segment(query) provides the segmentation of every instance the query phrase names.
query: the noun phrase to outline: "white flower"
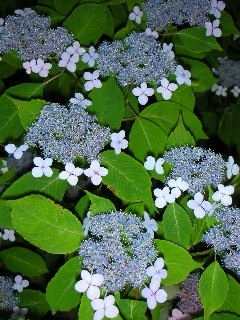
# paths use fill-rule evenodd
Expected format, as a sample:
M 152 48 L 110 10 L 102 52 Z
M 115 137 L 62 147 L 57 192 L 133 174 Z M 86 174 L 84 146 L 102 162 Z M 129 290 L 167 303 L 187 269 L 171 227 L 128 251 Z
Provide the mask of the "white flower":
M 53 160 L 50 158 L 46 158 L 45 160 L 40 157 L 36 157 L 33 159 L 33 163 L 37 166 L 32 169 L 32 173 L 33 177 L 38 178 L 43 176 L 41 175 L 44 175 L 48 177 L 51 177 L 53 173 L 52 169 L 50 167 L 52 164 Z
M 167 294 L 165 290 L 161 289 L 159 289 L 160 287 L 160 283 L 157 278 L 153 278 L 151 281 L 149 288 L 144 288 L 141 293 L 143 297 L 147 299 L 147 304 L 149 308 L 149 309 L 153 309 L 156 307 L 157 303 L 157 302 L 162 303 L 166 301 L 167 299 Z
M 115 305 L 114 307 L 115 299 L 113 295 L 109 295 L 103 299 L 96 299 L 91 302 L 92 307 L 95 311 L 94 316 L 94 320 L 101 320 L 105 317 L 104 316 L 107 318 L 115 318 L 119 313 L 119 311 L 117 307 Z
M 231 89 L 231 91 L 233 95 L 233 96 L 237 98 L 239 96 L 240 92 L 240 88 L 237 86 L 233 86 L 235 87 Z
M 172 94 L 172 92 L 176 90 L 178 87 L 178 85 L 173 83 L 169 83 L 169 81 L 165 78 L 164 77 L 161 81 L 161 86 L 156 89 L 157 92 L 162 94 L 164 100 L 169 100 L 171 98 Z
M 100 163 L 96 160 L 93 160 L 90 165 L 90 168 L 89 168 L 83 171 L 86 176 L 91 178 L 91 182 L 95 185 L 99 185 L 102 181 L 102 176 L 106 176 L 108 173 L 108 169 L 104 168 L 105 167 L 100 167 Z
M 84 63 L 88 63 L 89 67 L 93 67 L 95 63 L 96 58 L 97 60 L 98 55 L 95 51 L 95 49 L 92 45 L 89 49 L 88 53 L 84 53 L 82 57 L 82 60 Z
M 124 140 L 125 135 L 125 131 L 123 130 L 122 129 L 119 133 L 115 133 L 111 134 L 111 142 L 110 146 L 115 149 L 115 152 L 118 156 L 119 153 L 120 155 L 121 149 L 126 149 L 128 146 L 128 142 L 125 138 Z
M 175 202 L 175 198 L 170 192 L 170 191 L 169 187 L 164 187 L 162 190 L 158 188 L 153 191 L 154 195 L 157 197 L 155 201 L 155 204 L 157 208 L 162 208 L 168 204 L 166 203 L 173 203 Z
M 210 202 L 204 200 L 204 196 L 199 192 L 194 195 L 194 200 L 190 200 L 186 203 L 189 208 L 194 210 L 194 215 L 198 218 L 203 218 L 206 214 L 207 212 L 211 210 L 212 206 Z
M 0 168 L 0 169 L 2 172 L 3 173 L 4 173 L 8 171 L 7 161 L 6 160 L 2 160 L 2 165 L 4 166 Z
M 183 313 L 179 310 L 175 308 L 175 309 L 172 310 L 172 316 L 167 319 L 170 320 L 192 320 L 192 318 L 189 314 L 185 314 Z
M 4 22 L 4 19 L 2 18 L 0 18 L 0 26 L 3 26 Z
M 2 239 L 4 240 L 8 240 L 12 242 L 16 241 L 15 240 L 15 233 L 14 235 L 15 231 L 14 230 L 6 229 L 4 229 L 3 234 L 1 234 Z
M 68 47 L 66 50 L 67 53 L 74 56 L 74 55 L 79 56 L 79 55 L 83 55 L 86 51 L 84 48 L 80 47 L 80 43 L 78 41 L 74 41 L 76 42 L 73 42 L 72 46 Z
M 9 144 L 5 146 L 5 151 L 10 154 L 14 154 L 13 155 L 15 159 L 20 159 L 22 156 L 24 151 L 26 151 L 29 147 L 29 146 L 24 144 L 18 147 L 18 148 L 13 144 Z
M 30 8 L 24 8 L 23 10 L 19 9 L 18 9 L 14 11 L 16 13 L 14 14 L 25 16 L 29 14 L 35 13 L 35 11 Z
M 50 69 L 51 69 L 52 65 L 53 64 L 48 63 L 44 63 L 44 61 L 43 60 L 39 58 L 39 60 L 38 58 L 35 64 L 33 64 L 32 68 L 32 72 L 37 73 L 42 77 L 47 77 Z
M 16 306 L 14 307 L 13 308 L 13 312 L 14 312 L 11 316 L 11 320 L 16 320 L 20 318 L 21 319 L 25 319 L 25 315 L 27 315 L 28 311 L 28 309 L 26 308 L 21 308 L 17 306 Z
M 175 180 L 176 179 L 171 179 L 168 181 L 168 185 L 170 188 L 174 188 L 171 190 L 171 194 L 176 198 L 177 198 L 181 195 L 181 191 L 185 191 L 189 188 L 189 184 L 180 177 Z
M 221 37 L 222 33 L 221 29 L 219 28 L 218 28 L 220 24 L 220 20 L 218 19 L 214 20 L 213 23 L 211 22 L 205 22 L 206 32 L 206 36 L 210 36 L 213 35 L 215 37 Z
M 163 43 L 163 51 L 168 53 L 172 60 L 175 56 L 175 55 L 173 51 L 172 52 L 173 45 L 171 42 L 168 46 L 166 43 Z
M 87 212 L 87 216 L 88 217 L 84 218 L 83 222 L 83 226 L 82 224 L 84 231 L 84 236 L 87 236 L 91 223 L 90 214 L 91 216 L 91 211 L 89 211 Z
M 228 161 L 227 163 L 226 161 L 227 174 L 227 178 L 230 179 L 233 175 L 237 175 L 239 172 L 239 166 L 236 164 L 234 164 L 234 160 L 232 156 L 229 156 Z
M 221 16 L 221 11 L 223 11 L 225 7 L 225 3 L 223 1 L 211 0 L 211 8 L 209 12 L 211 14 L 213 14 L 218 20 Z
M 129 14 L 129 19 L 135 21 L 136 21 L 137 24 L 140 24 L 141 23 L 141 19 L 143 15 L 143 13 L 138 6 L 134 6 L 133 10 L 134 11 Z
M 15 280 L 15 282 L 13 286 L 13 289 L 17 290 L 18 292 L 22 292 L 24 288 L 28 287 L 29 286 L 29 282 L 28 280 L 24 280 L 21 275 L 17 275 L 14 280 Z
M 63 171 L 59 174 L 59 178 L 63 180 L 67 180 L 69 184 L 73 186 L 77 185 L 78 181 L 78 177 L 83 173 L 83 169 L 79 168 L 80 167 L 75 167 L 73 163 L 66 163 L 65 167 L 65 171 Z
M 188 85 L 191 85 L 191 79 L 190 81 L 191 74 L 188 70 L 184 70 L 184 69 L 181 65 L 177 65 L 175 73 L 176 77 L 176 80 L 179 85 L 183 84 L 184 83 Z
M 217 191 L 212 195 L 212 199 L 215 201 L 221 201 L 221 203 L 225 206 L 231 205 L 232 203 L 232 198 L 231 196 L 234 192 L 234 187 L 230 185 L 231 186 L 225 186 L 221 184 L 219 184 L 218 187 L 218 191 Z
M 236 41 L 240 36 L 239 34 L 233 34 L 233 41 Z
M 218 87 L 216 91 L 215 90 L 215 94 L 218 96 L 221 96 L 226 97 L 227 95 L 227 88 L 223 87 L 220 85 L 218 85 Z
M 140 87 L 137 87 L 132 90 L 133 95 L 137 96 L 138 97 L 138 101 L 141 105 L 145 105 L 148 101 L 148 97 L 153 95 L 154 93 L 154 89 L 150 88 L 148 88 L 146 83 L 145 82 L 140 84 Z
M 84 99 L 84 96 L 80 93 L 75 93 L 75 98 L 71 98 L 70 101 L 73 104 L 79 105 L 83 108 L 85 109 L 89 106 L 93 104 L 92 103 L 90 100 Z
M 86 270 L 82 270 L 81 272 L 81 276 L 82 280 L 78 281 L 75 285 L 75 290 L 79 292 L 87 292 L 87 297 L 91 300 L 96 299 L 100 297 L 100 290 L 99 288 L 102 284 L 104 280 L 104 279 L 103 275 L 99 274 L 92 274 L 92 275 Z
M 154 219 L 150 219 L 149 215 L 145 210 L 144 213 L 144 220 L 143 224 L 144 226 L 147 230 L 151 237 L 152 238 L 154 238 L 154 231 L 155 233 L 158 229 L 158 226 L 155 220 Z
M 159 282 L 160 284 L 161 280 L 161 279 L 165 279 L 167 277 L 167 273 L 166 269 L 163 269 L 164 265 L 164 259 L 162 258 L 157 258 L 153 266 L 148 267 L 146 270 L 146 274 L 150 277 L 157 279 Z
M 71 72 L 75 72 L 76 70 L 76 64 L 79 60 L 79 56 L 77 55 L 72 55 L 72 56 L 67 52 L 63 52 L 65 53 L 62 53 L 61 59 L 58 64 L 59 67 L 64 67 Z
M 100 71 L 96 70 L 91 74 L 90 72 L 85 72 L 84 75 L 83 74 L 85 80 L 87 80 L 87 81 L 84 85 L 84 87 L 86 91 L 90 91 L 94 88 L 100 88 L 102 87 L 102 83 L 101 82 L 98 78 L 100 73 L 98 72 Z
M 157 159 L 157 162 L 154 157 L 150 156 L 149 155 L 146 159 L 145 164 L 144 162 L 144 167 L 148 170 L 153 170 L 155 167 L 155 169 L 158 174 L 162 174 L 164 173 L 163 164 L 166 161 L 162 158 Z
M 150 28 L 146 28 L 145 33 L 146 37 L 151 37 L 149 38 L 157 39 L 159 36 L 158 32 L 154 31 L 153 32 Z
M 26 73 L 29 74 L 31 74 L 33 68 L 36 64 L 36 60 L 34 59 L 32 60 L 28 62 L 28 61 L 23 63 L 23 68 L 26 69 Z

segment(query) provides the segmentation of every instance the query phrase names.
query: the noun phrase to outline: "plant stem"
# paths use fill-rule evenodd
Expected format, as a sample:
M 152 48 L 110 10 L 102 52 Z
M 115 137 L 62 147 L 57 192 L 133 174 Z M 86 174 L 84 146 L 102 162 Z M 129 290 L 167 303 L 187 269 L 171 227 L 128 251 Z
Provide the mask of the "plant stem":
M 209 249 L 205 251 L 193 253 L 189 253 L 193 256 L 199 256 L 209 254 L 209 253 L 213 253 L 214 251 L 214 249 L 212 248 L 210 249 Z

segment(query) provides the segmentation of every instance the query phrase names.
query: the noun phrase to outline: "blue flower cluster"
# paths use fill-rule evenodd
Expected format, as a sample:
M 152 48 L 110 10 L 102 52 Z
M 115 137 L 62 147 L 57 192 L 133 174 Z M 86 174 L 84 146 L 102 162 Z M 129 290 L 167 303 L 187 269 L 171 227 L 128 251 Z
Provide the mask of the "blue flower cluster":
M 210 150 L 205 149 L 198 147 L 182 146 L 184 147 L 175 147 L 170 150 L 165 152 L 163 157 L 165 161 L 166 161 L 173 165 L 172 171 L 168 177 L 166 181 L 167 183 L 171 178 L 176 179 L 180 177 L 189 184 L 189 193 L 194 195 L 198 192 L 204 193 L 205 188 L 209 186 L 217 187 L 221 182 L 224 178 L 224 172 L 225 164 L 224 160 L 220 154 L 217 154 Z
M 97 118 L 93 115 L 88 114 L 83 108 L 78 105 L 70 104 L 69 109 L 56 103 L 52 103 L 43 107 L 37 120 L 29 127 L 24 139 L 26 144 L 33 147 L 40 147 L 45 158 L 52 158 L 60 162 L 66 163 L 75 161 L 75 157 L 78 155 L 84 158 L 89 162 L 95 159 L 98 159 L 98 155 L 110 139 L 110 128 L 101 126 L 97 122 Z
M 240 274 L 240 209 L 232 207 L 220 207 L 216 212 L 216 216 L 220 223 L 210 228 L 207 232 L 203 237 L 203 241 L 213 246 L 216 251 L 220 254 L 223 254 L 224 265 L 231 270 L 236 271 L 239 276 Z
M 163 78 L 168 78 L 169 73 L 175 73 L 176 69 L 176 63 L 169 53 L 163 50 L 161 44 L 151 37 L 147 37 L 145 33 L 139 33 L 133 32 L 122 41 L 116 40 L 111 43 L 107 42 L 103 42 L 99 47 L 98 52 L 98 57 L 96 60 L 98 69 L 103 76 L 115 75 L 119 84 L 125 86 L 130 83 L 138 85 L 144 82 L 151 82 L 156 85 L 160 83 Z
M 16 51 L 19 56 L 22 60 L 27 61 L 40 58 L 44 60 L 55 56 L 60 57 L 65 50 L 74 40 L 73 38 L 65 28 L 59 27 L 55 29 L 51 29 L 51 23 L 50 18 L 39 15 L 33 11 L 31 13 L 24 15 L 18 15 L 8 16 L 0 30 L 0 53 L 6 53 L 12 50 Z
M 128 214 L 121 211 L 117 211 L 104 214 L 99 214 L 91 218 L 89 224 L 89 229 L 90 237 L 82 242 L 79 251 L 81 257 L 83 257 L 82 263 L 83 267 L 94 273 L 102 274 L 104 278 L 103 286 L 110 291 L 117 291 L 122 289 L 128 284 L 136 288 L 140 287 L 147 279 L 146 269 L 157 256 L 157 252 L 154 246 L 151 236 L 145 228 L 142 220 L 134 214 Z
M 19 298 L 17 297 L 15 292 L 13 288 L 14 284 L 14 283 L 11 278 L 3 276 L 0 276 L 0 310 L 9 311 L 13 309 L 13 307 L 17 305 L 19 301 Z
M 186 23 L 190 24 L 191 26 L 204 27 L 206 22 L 210 21 L 208 15 L 211 8 L 211 0 L 193 0 L 195 1 L 187 0 L 149 0 L 143 2 L 142 6 L 147 18 L 146 23 L 147 27 L 157 31 L 165 30 L 167 26 L 171 24 L 182 25 Z

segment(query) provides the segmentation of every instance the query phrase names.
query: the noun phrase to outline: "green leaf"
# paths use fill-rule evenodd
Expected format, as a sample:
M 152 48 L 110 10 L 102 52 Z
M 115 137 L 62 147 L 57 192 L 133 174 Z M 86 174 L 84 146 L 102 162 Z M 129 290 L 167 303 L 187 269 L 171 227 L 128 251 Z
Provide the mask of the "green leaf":
M 81 299 L 81 295 L 74 288 L 76 281 L 77 276 L 79 276 L 81 269 L 81 262 L 79 257 L 74 257 L 65 263 L 58 271 L 48 284 L 46 292 L 46 297 L 47 301 L 50 306 L 52 313 L 54 314 L 58 311 L 68 311 L 77 306 Z
M 8 201 L 12 209 L 12 221 L 16 230 L 21 236 L 34 245 L 50 253 L 60 254 L 73 252 L 79 248 L 79 245 L 83 235 L 83 230 L 81 224 L 73 214 L 69 211 L 56 204 L 52 201 L 40 195 L 30 195 L 18 200 Z
M 155 124 L 148 120 L 141 117 L 137 117 L 132 127 L 129 137 L 129 150 L 133 153 L 137 160 L 144 162 L 147 156 L 147 155 L 151 155 L 155 157 L 159 156 L 161 154 L 165 151 L 167 141 L 167 137 L 163 129 L 159 127 Z
M 70 16 L 66 19 L 63 25 L 69 29 L 79 41 L 80 41 L 81 45 L 85 45 L 96 44 L 99 39 L 105 31 L 107 22 L 106 7 L 103 5 L 92 3 L 88 3 L 80 5 L 74 9 Z
M 134 31 L 139 31 L 139 28 L 132 22 L 134 21 L 128 20 L 127 23 L 126 27 L 123 28 L 117 32 L 116 33 L 114 37 L 114 40 L 122 40 L 130 33 Z
M 113 17 L 111 12 L 107 7 L 106 11 L 107 19 L 106 28 L 104 32 L 107 36 L 112 37 L 114 34 L 114 22 Z
M 64 16 L 60 14 L 54 10 L 45 6 L 41 6 L 37 5 L 36 7 L 35 5 L 35 9 L 41 14 L 49 16 L 51 20 L 51 26 L 57 26 L 64 20 Z
M 223 37 L 228 36 L 230 36 L 232 34 L 240 34 L 234 23 L 234 22 L 231 16 L 228 12 L 224 10 L 224 11 L 221 12 L 221 16 L 220 18 L 222 34 Z
M 192 58 L 201 59 L 202 59 L 206 56 L 207 52 L 194 52 L 188 49 L 188 47 L 186 47 L 179 37 L 174 37 L 172 42 L 173 42 L 174 47 L 173 45 L 175 55 L 178 56 L 184 56 Z
M 89 210 L 90 210 L 92 215 L 96 215 L 94 214 L 109 212 L 116 209 L 113 203 L 109 200 L 105 198 L 97 196 L 87 191 L 85 191 L 91 202 L 91 204 Z
M 19 117 L 22 125 L 25 130 L 30 126 L 37 117 L 39 115 L 40 111 L 45 104 L 46 106 L 46 102 L 42 100 L 37 99 L 37 100 L 26 101 L 16 100 L 17 105 L 18 109 Z
M 4 94 L 0 99 L 0 143 L 2 143 L 10 139 L 18 138 L 23 132 L 24 131 L 22 126 L 20 120 L 18 113 L 18 109 L 16 105 Z
M 18 99 L 22 99 L 25 100 L 25 99 L 29 100 L 33 98 L 42 98 L 43 92 L 44 83 L 23 83 L 10 88 L 7 91 L 6 89 L 7 94 L 8 94 L 14 98 Z
M 91 301 L 88 297 L 87 299 L 86 293 L 83 293 L 81 300 L 80 306 L 78 314 L 78 318 L 79 320 L 88 319 L 93 319 L 94 311 L 91 305 Z
M 53 168 L 53 175 L 50 177 L 43 176 L 39 178 L 33 177 L 31 171 L 25 174 L 17 180 L 3 193 L 2 198 L 7 199 L 11 199 L 15 198 L 22 197 L 31 193 L 39 193 L 46 196 L 51 197 L 56 200 L 61 201 L 68 185 L 67 181 L 59 179 L 59 170 Z
M 219 310 L 217 311 L 228 311 L 240 315 L 240 306 L 239 302 L 240 292 L 240 284 L 230 275 L 228 275 L 229 283 L 229 290 L 226 298 L 223 304 Z
M 220 51 L 222 50 L 215 38 L 214 36 L 206 36 L 206 32 L 205 28 L 202 28 L 192 27 L 190 28 L 184 29 L 180 31 L 177 33 L 177 37 L 179 37 L 182 42 L 190 51 L 198 53 L 211 51 L 215 49 Z
M 47 304 L 45 294 L 40 291 L 27 289 L 24 289 L 18 296 L 20 297 L 20 301 L 18 304 L 19 307 L 23 307 L 28 308 L 29 312 L 29 314 L 34 316 L 34 319 L 39 319 L 43 317 L 49 310 L 49 305 Z
M 192 111 L 193 111 L 195 104 L 195 97 L 192 88 L 188 86 L 185 84 L 178 86 L 177 90 L 172 93 L 172 97 L 168 100 L 170 101 L 177 102 L 177 103 L 182 105 Z M 164 101 L 162 94 L 160 94 L 156 92 L 155 95 L 158 101 Z
M 188 251 L 178 245 L 166 240 L 154 240 L 159 254 L 163 255 L 165 265 L 167 269 L 168 273 L 167 278 L 162 280 L 162 284 L 167 286 L 170 285 L 177 284 L 186 279 L 190 272 L 199 267 L 200 267 L 200 264 L 194 261 Z
M 191 221 L 187 213 L 182 207 L 175 203 L 171 204 L 169 204 L 166 209 L 163 216 L 163 227 L 164 235 L 166 240 L 169 240 L 182 246 L 186 248 L 188 248 L 190 244 L 192 230 L 192 226 Z
M 129 205 L 125 210 L 125 212 L 135 214 L 139 216 L 143 216 L 144 208 L 144 203 L 142 202 L 137 202 L 139 203 L 134 203 Z
M 229 288 L 227 276 L 226 275 L 220 266 L 217 261 L 215 261 L 206 268 L 201 276 L 199 284 L 199 292 L 200 296 L 204 309 L 204 320 L 208 320 L 213 312 L 219 309 L 223 303 L 227 296 Z
M 210 68 L 204 63 L 203 62 L 187 58 L 183 58 L 182 60 L 186 65 L 190 67 L 191 77 L 192 81 L 196 84 L 198 85 L 194 86 L 193 87 L 193 91 L 196 92 L 203 92 L 209 90 L 212 86 L 214 84 L 218 81 L 217 80 L 214 76 Z
M 0 186 L 4 186 L 5 184 L 5 188 L 9 182 L 10 183 L 15 177 L 17 175 L 15 174 L 16 164 L 14 165 L 6 172 L 1 175 L 0 176 Z
M 89 95 L 89 97 L 92 101 L 92 105 L 88 107 L 88 111 L 95 113 L 98 119 L 98 121 L 101 125 L 105 125 L 109 126 L 113 130 L 117 130 L 120 128 L 123 117 L 125 104 L 124 103 L 124 98 L 122 92 L 117 84 L 115 79 L 111 76 L 104 84 L 103 82 L 102 88 L 93 90 Z
M 1 61 L 0 64 L 0 78 L 3 79 L 7 78 L 14 74 L 16 70 L 16 68 L 11 66 L 7 63 L 3 61 Z
M 106 151 L 101 153 L 101 164 L 108 168 L 108 173 L 103 179 L 103 183 L 107 185 L 110 190 L 117 196 L 124 201 L 129 202 L 139 202 L 143 201 L 148 208 L 152 211 L 154 207 L 151 190 L 151 180 L 149 175 L 146 170 L 141 164 L 131 157 L 123 153 L 116 155 L 114 151 Z
M 200 219 L 195 217 L 194 219 L 192 231 L 192 240 L 191 240 L 193 245 L 195 245 L 200 242 L 202 241 L 202 237 L 205 232 L 209 229 L 206 218 L 205 216 L 203 219 Z
M 58 0 L 54 0 L 54 7 L 56 11 L 63 15 L 68 15 L 77 3 L 79 3 L 79 0 L 68 0 L 67 2 L 63 2 Z
M 239 124 L 240 118 L 240 106 L 238 105 L 231 104 L 227 107 L 226 107 L 223 114 L 219 124 L 218 133 L 221 140 L 229 146 L 232 146 L 239 143 L 240 141 L 240 128 Z
M 19 273 L 24 276 L 30 277 L 34 277 L 39 276 L 43 274 L 48 273 L 48 270 L 45 262 L 43 258 L 38 254 L 28 249 L 19 247 L 13 247 L 8 249 L 7 249 L 0 252 L 0 257 L 3 262 L 7 268 L 11 271 L 15 273 Z
M 183 122 L 182 115 L 180 114 L 178 123 L 176 127 L 173 132 L 172 132 L 168 138 L 167 144 L 167 148 L 168 150 L 174 147 L 179 146 L 177 147 L 188 145 L 186 144 L 193 146 L 195 145 L 195 142 L 191 134 L 186 129 Z
M 226 312 L 222 313 L 218 313 L 214 314 L 209 318 L 212 320 L 238 320 L 239 318 L 239 316 L 229 313 L 225 313 Z M 204 318 L 200 318 L 198 319 L 202 319 Z
M 1 226 L 8 229 L 13 229 L 13 227 L 11 215 L 11 208 L 4 202 L 6 201 L 0 201 L 0 226 Z
M 146 302 L 140 301 L 135 300 L 121 299 L 118 304 L 119 310 L 121 314 L 124 318 L 126 320 L 142 320 L 144 317 L 145 313 L 147 309 L 147 305 Z
M 86 195 L 84 196 L 79 200 L 74 209 L 77 214 L 78 217 L 82 220 L 83 220 L 86 214 L 89 210 L 90 204 L 90 200 L 88 196 Z
M 124 5 L 118 4 L 120 5 L 113 5 L 108 8 L 111 10 L 113 16 L 114 24 L 115 29 L 118 29 L 126 24 L 128 20 L 128 15 L 125 9 Z
M 23 61 L 18 57 L 16 52 L 12 51 L 11 51 L 7 53 L 2 56 L 2 61 L 7 62 L 10 66 L 18 69 L 22 69 L 23 68 L 22 64 L 23 66 Z

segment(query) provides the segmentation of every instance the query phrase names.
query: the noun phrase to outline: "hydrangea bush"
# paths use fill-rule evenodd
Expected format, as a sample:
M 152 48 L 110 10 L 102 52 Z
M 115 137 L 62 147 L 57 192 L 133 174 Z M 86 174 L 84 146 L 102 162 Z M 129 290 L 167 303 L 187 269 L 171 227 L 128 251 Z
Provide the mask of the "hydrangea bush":
M 0 320 L 18 319 L 127 320 L 235 320 L 240 318 L 240 237 L 239 159 L 240 151 L 240 88 L 239 67 L 240 5 L 237 1 L 197 0 L 92 0 L 52 1 L 40 0 L 8 1 L 1 5 L 0 32 L 0 307 Z

